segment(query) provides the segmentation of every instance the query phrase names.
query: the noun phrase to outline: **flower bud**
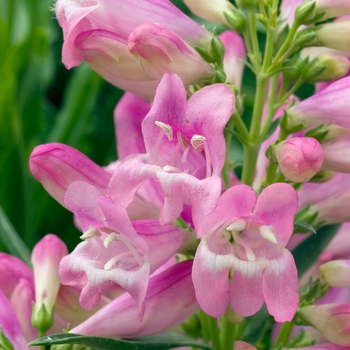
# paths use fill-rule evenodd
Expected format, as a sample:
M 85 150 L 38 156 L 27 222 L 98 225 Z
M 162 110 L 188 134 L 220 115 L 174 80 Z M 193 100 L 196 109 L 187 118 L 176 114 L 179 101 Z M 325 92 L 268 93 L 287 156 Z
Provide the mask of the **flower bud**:
M 60 280 L 58 274 L 58 267 L 61 260 L 64 256 L 68 254 L 67 248 L 63 242 L 56 236 L 52 234 L 48 234 L 40 241 L 35 246 L 32 253 L 32 261 L 34 273 L 35 291 L 35 304 L 33 305 L 32 322 L 35 328 L 42 334 L 43 334 L 52 326 L 54 318 L 54 314 L 53 310 L 60 285 Z
M 349 52 L 350 50 L 350 20 L 345 20 L 341 21 L 337 21 L 318 26 L 315 29 L 316 38 L 319 44 L 333 49 Z
M 323 280 L 329 284 L 334 287 L 350 287 L 350 260 L 334 260 L 323 264 L 320 267 L 320 272 Z
M 316 5 L 315 1 L 305 1 L 307 2 L 303 2 L 296 8 L 295 13 L 295 21 L 300 24 L 307 24 L 311 22 L 312 22 L 315 17 L 316 13 Z
M 295 182 L 305 182 L 309 180 L 321 169 L 323 158 L 323 151 L 318 141 L 312 138 L 306 137 L 301 138 L 294 138 L 283 141 L 273 147 L 272 152 L 278 163 L 282 173 L 288 179 Z
M 221 24 L 230 26 L 229 25 L 225 17 L 224 12 L 228 12 L 234 7 L 229 1 L 225 0 L 219 0 L 215 1 L 209 0 L 184 0 L 184 2 L 191 11 L 193 13 L 199 17 L 212 22 Z
M 228 26 L 234 30 L 236 32 L 241 34 L 245 32 L 247 28 L 247 19 L 243 12 L 234 8 L 232 8 L 229 12 L 225 12 L 224 15 L 228 23 Z
M 339 55 L 329 54 L 321 54 L 317 59 L 318 64 L 319 64 L 325 68 L 318 74 L 314 75 L 308 82 L 313 83 L 320 81 L 328 81 L 332 80 L 337 79 L 346 75 L 350 68 L 350 64 L 349 60 L 345 57 Z
M 343 346 L 350 346 L 349 320 L 350 316 L 350 303 L 344 303 L 342 304 L 330 304 L 307 306 L 299 309 L 299 314 L 302 319 L 315 328 L 329 341 L 335 344 Z
M 316 12 L 321 14 L 322 13 L 323 14 L 321 18 L 323 20 L 330 18 L 338 17 L 339 16 L 350 15 L 350 2 L 347 0 L 316 0 Z

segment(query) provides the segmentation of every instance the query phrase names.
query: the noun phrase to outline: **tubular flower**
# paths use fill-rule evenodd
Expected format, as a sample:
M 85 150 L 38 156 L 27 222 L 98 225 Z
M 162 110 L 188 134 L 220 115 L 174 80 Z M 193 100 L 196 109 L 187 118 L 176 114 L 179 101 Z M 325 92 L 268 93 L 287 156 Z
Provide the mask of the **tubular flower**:
M 151 26 L 155 25 L 166 26 L 167 37 L 177 37 L 177 44 L 173 41 L 173 52 L 166 58 L 173 62 L 172 67 L 180 67 L 179 75 L 182 67 L 177 64 L 177 60 L 184 51 L 175 45 L 185 46 L 207 46 L 211 38 L 210 34 L 198 24 L 185 15 L 168 0 L 136 0 L 130 1 L 120 0 L 116 2 L 112 0 L 95 0 L 82 2 L 77 0 L 57 0 L 55 10 L 58 21 L 63 30 L 64 38 L 62 53 L 62 60 L 67 68 L 71 68 L 86 60 L 93 69 L 111 83 L 125 90 L 131 91 L 149 97 L 153 97 L 156 87 L 159 82 L 159 77 L 154 78 L 154 72 L 149 76 L 149 68 L 144 72 L 145 61 L 141 64 L 129 51 L 128 46 L 129 36 L 134 39 L 133 31 L 141 25 L 147 23 Z M 196 60 L 206 67 L 205 74 L 192 72 L 192 83 L 202 78 L 207 78 L 214 74 L 213 68 L 198 56 Z M 160 50 L 154 48 L 158 47 L 157 40 L 153 40 L 153 44 L 149 48 L 153 53 L 152 59 L 162 60 L 166 57 L 167 45 L 172 45 L 170 41 Z M 189 55 L 185 54 L 187 60 Z
M 194 260 L 193 277 L 197 300 L 204 311 L 215 318 L 224 314 L 229 304 L 235 312 L 246 317 L 255 314 L 265 302 L 269 312 L 277 322 L 291 321 L 296 311 L 298 304 L 298 290 L 297 271 L 292 255 L 285 247 L 293 231 L 293 220 L 297 207 L 297 194 L 291 186 L 283 183 L 277 183 L 266 188 L 257 199 L 253 189 L 245 185 L 237 185 L 224 192 L 220 198 L 214 211 L 206 216 L 200 215 L 194 218 L 196 231 L 201 240 Z
M 146 154 L 130 155 L 123 160 L 114 173 L 108 188 L 108 194 L 116 204 L 126 207 L 131 203 L 137 190 L 149 179 L 155 179 L 162 187 L 164 194 L 164 200 L 160 213 L 160 223 L 168 223 L 174 221 L 181 214 L 184 205 L 191 205 L 195 197 L 201 197 L 206 203 L 205 212 L 212 210 L 221 191 L 221 182 L 220 175 L 225 159 L 225 141 L 223 135 L 223 130 L 234 109 L 234 95 L 230 88 L 223 84 L 215 84 L 204 88 L 197 92 L 186 102 L 186 91 L 183 84 L 178 76 L 166 74 L 163 78 L 158 88 L 153 105 L 142 123 L 142 132 L 145 144 Z

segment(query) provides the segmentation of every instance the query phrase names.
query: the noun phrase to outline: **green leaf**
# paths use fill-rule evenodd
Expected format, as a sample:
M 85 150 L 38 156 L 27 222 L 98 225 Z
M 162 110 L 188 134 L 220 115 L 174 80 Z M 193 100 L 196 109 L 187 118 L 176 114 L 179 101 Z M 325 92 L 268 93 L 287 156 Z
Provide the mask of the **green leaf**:
M 30 263 L 30 252 L 14 228 L 0 205 L 0 238 L 9 253 L 20 258 L 25 261 L 29 265 Z
M 54 345 L 61 344 L 76 344 L 90 346 L 97 349 L 110 350 L 162 350 L 188 346 L 204 349 L 213 350 L 210 346 L 196 342 L 193 338 L 172 332 L 163 332 L 153 335 L 144 337 L 129 339 L 117 339 L 98 337 L 91 337 L 68 333 L 56 334 L 40 338 L 29 343 L 30 346 Z
M 311 235 L 300 244 L 292 251 L 298 271 L 299 280 L 301 279 L 306 272 L 311 268 L 318 259 L 337 232 L 340 226 L 339 224 L 335 224 L 322 227 L 316 231 L 316 234 Z
M 316 234 L 316 231 L 314 227 L 306 222 L 302 221 L 295 221 L 294 224 L 294 233 L 307 233 L 311 232 L 315 234 Z

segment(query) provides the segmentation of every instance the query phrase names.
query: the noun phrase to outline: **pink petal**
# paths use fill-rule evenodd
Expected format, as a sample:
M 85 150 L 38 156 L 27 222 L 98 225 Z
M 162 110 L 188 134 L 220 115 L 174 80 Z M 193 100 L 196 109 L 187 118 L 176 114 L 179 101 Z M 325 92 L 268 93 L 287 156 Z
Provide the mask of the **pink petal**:
M 145 153 L 145 147 L 141 130 L 141 124 L 144 118 L 150 109 L 150 105 L 142 98 L 130 93 L 126 92 L 118 103 L 114 111 L 114 119 L 117 143 L 118 159 L 123 159 L 130 154 L 139 153 Z
M 212 316 L 213 317 L 218 317 L 224 314 L 229 304 L 228 287 L 228 274 L 232 266 L 231 260 L 229 255 L 218 255 L 209 250 L 208 243 L 202 239 L 197 249 L 194 260 L 192 277 L 197 299 L 203 311 Z
M 51 143 L 38 146 L 34 149 L 30 157 L 30 169 L 34 177 L 41 182 L 44 187 L 51 196 L 64 206 L 63 198 L 68 186 L 75 181 L 84 181 L 89 183 L 97 188 L 104 194 L 111 176 L 108 172 L 104 170 L 84 155 L 75 149 L 65 145 L 57 143 Z
M 226 152 L 226 146 L 223 134 L 223 130 L 230 118 L 234 110 L 235 100 L 233 91 L 226 84 L 215 84 L 203 88 L 191 96 L 188 102 L 186 114 L 188 121 L 188 127 L 191 131 L 192 135 L 196 134 L 204 136 L 208 144 L 213 171 L 213 175 L 220 175 L 225 160 Z
M 277 259 L 269 260 L 263 276 L 263 292 L 268 311 L 274 317 L 276 322 L 286 322 L 292 320 L 297 310 L 299 301 L 298 286 L 298 280 L 297 271 L 293 256 L 287 249 L 283 249 L 282 254 Z
M 294 216 L 298 207 L 298 203 L 297 194 L 293 187 L 284 183 L 278 183 L 271 185 L 264 189 L 258 198 L 257 203 L 254 209 L 255 217 L 259 220 L 261 220 L 263 225 L 272 226 L 278 242 L 284 246 L 287 244 L 293 232 L 294 226 Z
M 233 275 L 231 279 L 229 290 L 229 298 L 232 309 L 240 315 L 245 316 L 251 316 L 260 310 L 264 302 L 262 286 L 263 275 L 263 267 L 257 262 L 240 261 L 239 268 L 235 268 L 233 271 Z

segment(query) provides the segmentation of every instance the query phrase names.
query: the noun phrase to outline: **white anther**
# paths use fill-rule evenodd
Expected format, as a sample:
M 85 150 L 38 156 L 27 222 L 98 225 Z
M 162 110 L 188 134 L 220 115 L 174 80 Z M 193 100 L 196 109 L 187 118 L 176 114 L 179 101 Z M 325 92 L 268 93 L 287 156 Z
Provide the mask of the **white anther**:
M 167 165 L 163 167 L 163 170 L 168 173 L 182 173 L 182 172 L 179 168 L 172 166 Z
M 155 121 L 155 124 L 163 130 L 164 130 L 166 135 L 171 142 L 173 139 L 173 134 L 172 127 L 169 125 L 159 121 Z
M 203 147 L 204 143 L 205 140 L 206 142 L 206 138 L 204 136 L 195 134 L 191 139 L 191 141 L 190 141 L 196 152 L 200 152 L 202 147 Z
M 238 232 L 243 231 L 246 227 L 246 221 L 240 219 L 229 225 L 226 229 L 228 231 L 234 231 Z
M 80 236 L 80 239 L 85 240 L 91 238 L 95 236 L 99 236 L 101 235 L 100 233 L 95 227 L 91 226 L 90 226 L 87 231 L 84 232 L 83 235 Z
M 277 244 L 277 240 L 274 233 L 273 232 L 270 227 L 266 226 L 267 225 L 263 225 L 259 227 L 259 231 L 262 237 L 268 241 L 272 243 Z
M 108 248 L 110 244 L 114 241 L 115 241 L 117 236 L 115 232 L 110 233 L 105 239 L 104 241 L 104 245 L 107 249 Z
M 185 148 L 187 147 L 189 143 L 185 137 L 178 131 L 177 130 L 177 135 L 178 141 L 184 149 Z

